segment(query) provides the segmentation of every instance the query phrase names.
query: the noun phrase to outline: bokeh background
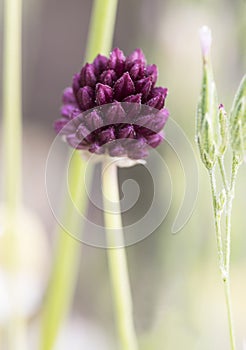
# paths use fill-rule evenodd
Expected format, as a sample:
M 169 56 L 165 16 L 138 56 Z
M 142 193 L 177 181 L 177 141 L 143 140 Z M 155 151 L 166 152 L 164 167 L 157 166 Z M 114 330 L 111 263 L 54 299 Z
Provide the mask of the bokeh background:
M 172 236 L 171 227 L 181 201 L 185 183 L 180 166 L 173 152 L 163 145 L 160 149 L 171 171 L 174 191 L 172 204 L 167 217 L 158 229 L 146 239 L 127 249 L 134 304 L 134 315 L 141 349 L 169 350 L 184 349 L 210 350 L 229 349 L 229 339 L 227 329 L 227 320 L 223 289 L 219 274 L 209 184 L 206 171 L 198 159 L 200 185 L 195 209 L 190 220 L 178 234 Z M 43 279 L 34 286 L 39 304 L 29 322 L 29 343 L 32 350 L 37 348 L 39 328 L 39 315 L 45 295 L 56 244 L 56 223 L 47 201 L 45 185 L 45 162 L 52 142 L 55 136 L 52 126 L 53 121 L 58 118 L 62 90 L 70 84 L 72 75 L 81 68 L 84 57 L 92 0 L 24 0 L 23 37 L 23 118 L 24 126 L 23 177 L 24 199 L 26 207 L 32 210 L 42 223 L 37 239 L 26 239 L 24 256 L 30 257 L 30 261 L 35 261 L 39 270 L 35 270 Z M 149 62 L 159 64 L 159 84 L 167 86 L 170 90 L 167 105 L 172 117 L 182 128 L 196 150 L 194 139 L 196 106 L 201 84 L 201 63 L 198 30 L 205 23 L 213 29 L 213 64 L 220 102 L 229 110 L 237 87 L 246 69 L 246 0 L 151 0 L 119 0 L 119 5 L 113 46 L 121 47 L 127 55 L 137 46 L 143 49 Z M 81 260 L 75 295 L 70 313 L 62 329 L 56 346 L 57 350 L 68 349 L 116 349 L 116 336 L 105 250 L 81 244 Z M 233 214 L 231 284 L 238 349 L 246 349 L 246 244 L 245 227 L 246 187 L 245 182 L 246 166 L 240 168 Z M 121 179 L 128 177 L 138 178 L 143 192 L 148 186 L 140 166 L 130 170 L 120 172 Z M 0 0 L 0 48 L 2 47 L 3 0 Z M 54 182 L 63 175 L 58 165 L 54 164 Z M 165 196 L 165 176 L 159 183 L 161 193 Z M 2 82 L 2 50 L 0 49 L 0 78 Z M 0 313 L 4 311 L 4 302 L 0 302 Z M 4 280 L 0 277 L 0 284 L 4 290 Z M 60 154 L 58 163 L 64 155 Z

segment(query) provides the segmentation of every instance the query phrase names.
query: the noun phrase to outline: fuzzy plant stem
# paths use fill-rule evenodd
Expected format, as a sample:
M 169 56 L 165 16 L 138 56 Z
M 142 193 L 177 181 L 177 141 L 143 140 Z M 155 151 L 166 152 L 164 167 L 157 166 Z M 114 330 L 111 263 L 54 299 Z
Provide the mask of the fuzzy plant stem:
M 226 218 L 226 230 L 225 253 L 225 269 L 227 273 L 227 277 L 224 281 L 225 296 L 226 298 L 228 318 L 229 327 L 230 335 L 231 349 L 234 350 L 236 349 L 236 345 L 234 331 L 232 312 L 231 298 L 230 283 L 230 262 L 231 240 L 231 224 L 232 208 L 232 204 L 234 197 L 236 178 L 240 163 L 237 158 L 235 154 L 233 154 L 232 166 L 231 179 L 227 192 Z
M 219 209 L 217 204 L 216 183 L 215 179 L 214 168 L 209 171 L 212 194 L 214 213 L 216 233 L 218 253 L 219 259 L 219 265 L 222 279 L 224 286 L 225 295 L 227 311 L 231 350 L 236 350 L 236 343 L 235 339 L 234 330 L 232 310 L 231 296 L 230 277 L 230 262 L 231 240 L 231 227 L 232 205 L 233 200 L 234 196 L 236 177 L 240 164 L 240 162 L 234 153 L 233 156 L 231 178 L 230 183 L 228 183 L 223 159 L 219 159 L 219 167 L 222 178 L 223 185 L 226 192 L 225 215 L 226 225 L 225 248 L 224 248 L 222 239 L 221 228 L 221 209 Z
M 18 267 L 17 256 L 17 243 L 16 236 L 18 233 L 18 215 L 21 205 L 22 141 L 22 47 L 22 0 L 5 0 L 4 5 L 4 21 L 3 54 L 3 148 L 4 152 L 3 175 L 5 214 L 5 226 L 7 238 L 7 245 L 6 250 L 8 253 L 6 264 L 9 274 L 10 299 L 12 304 L 12 312 L 7 329 L 7 344 L 9 350 L 27 350 L 27 321 L 21 314 L 18 290 L 16 290 L 16 275 Z
M 82 246 L 61 228 L 59 228 L 56 254 L 53 271 L 47 296 L 45 302 L 42 319 L 40 349 L 43 350 L 52 350 L 60 328 L 68 312 L 74 292 L 77 276 Z M 86 55 L 85 60 L 89 61 L 93 60 L 98 53 L 104 54 L 108 54 L 111 48 L 115 22 L 117 6 L 117 0 L 95 0 L 92 11 Z M 82 160 L 78 152 L 74 152 L 71 161 L 70 172 L 69 176 L 70 180 L 70 190 L 72 198 L 77 207 L 84 211 L 86 206 L 86 193 L 84 183 L 82 180 L 85 168 L 85 164 Z M 71 208 L 70 203 L 64 203 L 64 226 L 71 227 L 71 222 L 74 227 L 79 223 L 73 222 L 73 213 L 74 208 Z
M 137 350 L 138 348 L 133 319 L 133 311 L 129 277 L 128 272 L 126 252 L 124 245 L 124 239 L 121 216 L 119 196 L 117 166 L 115 162 L 109 160 L 105 160 L 103 168 L 102 180 L 103 184 L 104 212 L 105 225 L 107 241 L 107 247 L 108 261 L 115 312 L 115 318 L 118 331 L 120 346 L 121 350 Z

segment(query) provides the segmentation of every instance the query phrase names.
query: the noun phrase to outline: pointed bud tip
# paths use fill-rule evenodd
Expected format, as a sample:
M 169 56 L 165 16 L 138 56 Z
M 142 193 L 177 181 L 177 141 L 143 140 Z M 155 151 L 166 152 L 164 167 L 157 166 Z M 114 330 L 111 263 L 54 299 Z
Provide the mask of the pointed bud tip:
M 210 52 L 212 41 L 212 36 L 210 28 L 206 26 L 203 26 L 199 31 L 200 40 L 201 44 L 202 54 L 204 58 L 207 58 Z
M 222 104 L 220 104 L 218 109 L 220 110 L 218 111 L 224 115 L 226 115 L 226 113 L 225 106 Z

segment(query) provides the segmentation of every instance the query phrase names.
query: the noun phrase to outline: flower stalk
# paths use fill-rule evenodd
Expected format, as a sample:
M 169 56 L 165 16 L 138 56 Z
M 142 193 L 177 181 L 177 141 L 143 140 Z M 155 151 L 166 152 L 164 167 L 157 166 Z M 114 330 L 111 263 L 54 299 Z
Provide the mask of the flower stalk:
M 88 156 L 89 152 L 94 154 L 96 159 L 100 158 L 105 160 L 105 167 L 103 175 L 104 194 L 105 218 L 108 248 L 108 259 L 115 311 L 115 317 L 119 336 L 119 340 L 122 350 L 137 350 L 137 345 L 132 312 L 132 304 L 122 224 L 118 189 L 117 166 L 127 166 L 143 162 L 149 153 L 148 147 L 156 148 L 163 140 L 163 130 L 169 115 L 168 110 L 164 107 L 168 89 L 163 87 L 157 87 L 158 70 L 156 64 L 148 64 L 142 50 L 137 48 L 129 55 L 125 56 L 122 50 L 114 48 L 108 58 L 100 53 L 105 53 L 105 36 L 112 38 L 112 32 L 109 28 L 109 22 L 113 22 L 114 17 L 110 16 L 111 12 L 116 10 L 116 1 L 105 1 L 97 0 L 94 4 L 86 59 L 92 63 L 86 63 L 79 72 L 74 75 L 72 85 L 63 91 L 63 104 L 61 110 L 61 117 L 54 124 L 55 129 L 71 147 L 82 151 L 83 156 Z M 142 105 L 148 107 L 148 113 L 141 115 Z M 117 212 L 110 212 L 109 201 L 112 202 Z
M 78 270 L 81 251 L 82 246 L 65 231 L 61 228 L 58 229 L 58 239 L 56 256 L 49 289 L 44 307 L 42 320 L 41 341 L 40 350 L 51 350 L 54 344 L 60 328 L 67 314 L 73 296 Z M 117 0 L 95 0 L 91 17 L 91 22 L 89 32 L 89 36 L 85 59 L 90 61 L 100 52 L 108 53 L 112 45 L 117 5 Z M 85 170 L 85 164 L 78 152 L 74 152 L 71 161 L 70 172 L 69 176 L 71 197 L 76 206 L 85 212 L 86 193 L 84 183 L 81 179 Z M 74 222 L 72 213 L 75 209 L 70 207 L 70 203 L 64 203 L 64 226 L 71 227 L 71 223 L 76 226 L 78 223 Z
M 201 158 L 209 173 L 212 196 L 213 207 L 219 264 L 222 279 L 224 286 L 228 320 L 231 350 L 236 350 L 236 344 L 234 330 L 232 311 L 230 279 L 231 228 L 232 206 L 234 196 L 237 173 L 242 162 L 246 146 L 245 140 L 246 138 L 246 112 L 245 108 L 246 94 L 246 78 L 244 77 L 236 94 L 230 114 L 230 118 L 228 118 L 223 105 L 218 105 L 216 89 L 212 71 L 212 65 L 210 57 L 211 41 L 211 33 L 208 27 L 203 27 L 200 32 L 203 62 L 203 80 L 201 93 L 197 111 L 196 138 L 200 152 Z M 228 149 L 228 145 L 231 145 L 232 155 L 232 161 L 230 178 L 228 181 L 224 161 L 224 155 Z M 218 192 L 217 185 L 216 167 L 219 166 L 219 172 L 222 182 L 222 189 Z M 225 229 L 222 228 L 223 218 L 225 221 Z
M 137 340 L 134 327 L 131 292 L 128 273 L 126 252 L 124 246 L 124 238 L 121 215 L 121 211 L 119 199 L 118 178 L 116 161 L 106 157 L 103 166 L 102 178 L 103 188 L 104 208 L 105 230 L 106 228 L 108 262 L 110 274 L 115 311 L 115 315 L 119 338 L 120 345 L 122 350 L 138 350 Z
M 217 245 L 219 261 L 219 265 L 221 276 L 224 286 L 226 303 L 228 320 L 229 332 L 231 347 L 232 350 L 236 350 L 236 346 L 234 330 L 232 310 L 231 296 L 230 277 L 230 263 L 231 241 L 231 225 L 232 205 L 233 195 L 235 183 L 235 177 L 232 181 L 232 187 L 228 190 L 227 188 L 225 201 L 226 203 L 222 204 L 219 199 L 218 195 L 216 194 L 216 190 L 215 169 L 213 168 L 210 172 L 210 180 L 212 192 L 215 225 L 217 241 Z M 225 241 L 225 245 L 223 244 L 222 229 L 222 223 L 221 218 L 223 211 L 224 206 L 226 207 L 225 212 L 226 228 Z M 224 167 L 220 168 L 223 173 L 222 178 L 226 176 L 224 172 Z M 236 175 L 237 169 L 234 167 L 235 176 Z
M 96 55 L 100 53 L 107 55 L 111 49 L 112 45 L 116 16 L 117 10 L 118 0 L 94 0 L 88 38 L 86 51 L 86 55 L 85 60 L 89 62 L 93 60 Z

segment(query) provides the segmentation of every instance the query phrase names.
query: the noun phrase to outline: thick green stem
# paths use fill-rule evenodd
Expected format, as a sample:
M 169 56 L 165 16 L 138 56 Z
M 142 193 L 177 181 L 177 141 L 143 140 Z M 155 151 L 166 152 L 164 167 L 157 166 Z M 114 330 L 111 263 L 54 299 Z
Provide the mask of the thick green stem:
M 131 292 L 128 273 L 126 253 L 124 246 L 124 239 L 121 216 L 119 197 L 117 166 L 112 160 L 106 160 L 103 169 L 103 187 L 104 209 L 105 227 L 107 236 L 108 254 L 108 260 L 115 311 L 115 317 L 119 336 L 119 340 L 122 350 L 138 350 L 137 340 L 134 327 Z
M 118 0 L 94 0 L 91 21 L 89 31 L 88 42 L 86 52 L 86 60 L 89 61 L 93 60 L 97 54 L 108 54 L 111 49 L 114 31 Z
M 80 258 L 81 244 L 71 236 L 76 231 L 79 226 L 80 222 L 77 221 L 79 217 L 76 213 L 76 208 L 67 204 L 64 209 L 63 223 L 65 228 L 69 227 L 72 232 L 66 232 L 61 226 L 58 231 L 58 238 L 57 249 L 50 284 L 44 305 L 42 321 L 42 328 L 40 348 L 43 350 L 49 350 L 53 348 L 59 329 L 63 322 L 68 312 L 71 302 L 77 278 Z M 82 159 L 79 153 L 75 151 L 72 157 L 70 165 L 69 188 L 72 201 L 82 214 L 86 211 L 86 190 L 83 175 L 85 172 L 86 163 Z M 87 175 L 91 178 L 91 168 Z
M 60 228 L 58 234 L 57 252 L 49 290 L 44 307 L 42 322 L 41 343 L 40 350 L 51 350 L 55 342 L 58 333 L 68 311 L 73 295 L 78 272 L 79 263 L 82 245 L 76 241 L 63 230 Z M 85 60 L 90 62 L 99 53 L 108 54 L 112 44 L 117 5 L 117 0 L 95 0 L 92 13 L 88 42 Z M 77 151 L 72 157 L 69 178 L 71 183 L 70 188 L 72 198 L 77 207 L 85 211 L 85 191 L 84 180 L 82 182 L 85 165 Z M 73 221 L 73 211 L 75 208 L 71 207 L 70 202 L 64 204 L 64 227 L 76 227 L 77 223 Z

